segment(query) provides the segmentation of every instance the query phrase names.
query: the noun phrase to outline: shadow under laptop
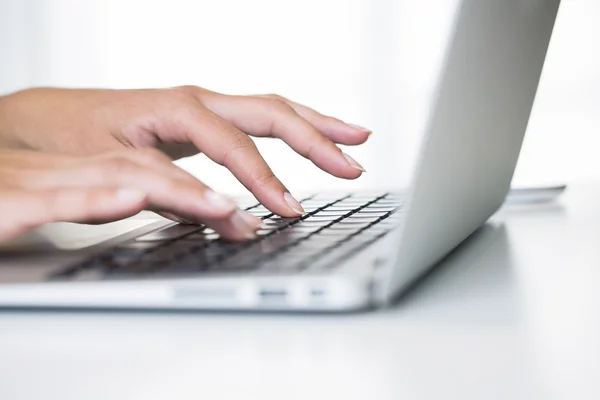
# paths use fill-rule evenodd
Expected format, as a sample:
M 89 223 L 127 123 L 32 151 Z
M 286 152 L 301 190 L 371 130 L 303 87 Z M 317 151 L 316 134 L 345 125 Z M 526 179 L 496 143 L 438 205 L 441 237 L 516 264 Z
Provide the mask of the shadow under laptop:
M 515 239 L 502 221 L 507 217 L 516 216 L 521 219 L 534 218 L 563 217 L 565 210 L 559 203 L 540 206 L 505 206 L 492 220 L 481 227 L 435 266 L 416 280 L 398 296 L 388 310 L 382 311 L 405 314 L 409 313 L 413 316 L 443 318 L 456 323 L 481 323 L 510 324 L 517 323 L 521 317 L 523 304 L 521 293 L 519 274 L 516 270 L 517 264 L 511 242 Z
M 386 312 L 418 314 L 422 317 L 431 316 L 438 320 L 442 316 L 457 323 L 464 323 L 466 319 L 475 319 L 480 322 L 482 318 L 488 322 L 494 321 L 498 323 L 513 321 L 518 316 L 511 300 L 515 295 L 509 238 L 505 226 L 500 223 L 488 222 L 480 228 L 435 266 L 416 280 L 394 300 Z

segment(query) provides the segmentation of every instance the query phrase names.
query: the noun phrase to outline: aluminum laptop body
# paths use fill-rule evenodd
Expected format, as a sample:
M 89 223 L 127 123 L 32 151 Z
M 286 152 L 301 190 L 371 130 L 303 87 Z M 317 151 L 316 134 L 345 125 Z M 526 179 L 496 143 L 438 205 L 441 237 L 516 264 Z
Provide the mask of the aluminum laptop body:
M 401 197 L 394 194 L 360 193 L 337 197 L 316 195 L 307 199 L 305 204 L 314 206 L 313 214 L 301 221 L 279 221 L 264 214 L 277 227 L 260 248 L 262 252 L 293 237 L 284 232 L 300 232 L 298 227 L 305 226 L 311 242 L 320 250 L 309 260 L 301 260 L 302 269 L 288 269 L 291 259 L 277 255 L 248 269 L 211 270 L 206 273 L 177 273 L 185 265 L 195 266 L 195 254 L 204 257 L 210 251 L 196 244 L 195 251 L 169 261 L 170 273 L 135 274 L 126 268 L 111 268 L 115 275 L 107 275 L 104 259 L 118 260 L 114 254 L 101 255 L 114 247 L 123 246 L 147 234 L 160 236 L 165 229 L 180 229 L 172 223 L 161 221 L 131 225 L 116 237 L 83 251 L 31 254 L 0 252 L 0 307 L 43 307 L 149 309 L 345 311 L 387 305 L 412 282 L 427 271 L 486 222 L 499 208 L 507 195 L 531 111 L 560 0 L 462 0 L 458 6 L 449 43 L 430 109 L 424 139 L 410 189 Z M 328 230 L 334 225 L 353 234 L 339 245 L 325 246 L 337 233 Z M 196 235 L 211 235 L 193 231 L 185 241 L 188 247 Z M 233 253 L 226 266 L 239 266 Z M 175 240 L 167 248 L 180 248 L 184 243 Z M 370 220 L 368 228 L 351 230 L 353 224 L 358 227 Z M 138 262 L 135 266 L 143 271 L 149 270 L 146 264 Z M 361 243 L 344 253 L 347 243 Z M 286 255 L 307 256 L 289 251 Z M 261 213 L 260 204 L 251 209 Z

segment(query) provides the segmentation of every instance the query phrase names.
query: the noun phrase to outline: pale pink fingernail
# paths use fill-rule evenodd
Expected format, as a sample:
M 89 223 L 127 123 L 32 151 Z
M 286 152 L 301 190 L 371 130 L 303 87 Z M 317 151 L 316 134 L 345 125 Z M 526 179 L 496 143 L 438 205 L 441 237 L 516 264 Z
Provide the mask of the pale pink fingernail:
M 347 123 L 349 124 L 346 124 L 362 132 L 368 133 L 370 135 L 372 134 L 372 130 L 366 128 L 359 125 Z
M 305 211 L 298 201 L 289 193 L 287 191 L 284 195 L 284 199 L 290 208 L 296 213 L 300 215 L 304 215 Z
M 350 156 L 348 154 L 344 153 L 342 153 L 345 158 L 349 164 L 350 166 L 363 172 L 367 172 L 366 171 L 362 165 L 360 164 Z

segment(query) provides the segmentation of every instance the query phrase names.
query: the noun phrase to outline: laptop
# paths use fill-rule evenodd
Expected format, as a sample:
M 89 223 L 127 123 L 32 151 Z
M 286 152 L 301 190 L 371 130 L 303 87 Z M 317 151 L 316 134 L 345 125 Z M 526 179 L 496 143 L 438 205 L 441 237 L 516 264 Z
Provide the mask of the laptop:
M 461 0 L 458 5 L 450 38 L 428 117 L 425 135 L 410 188 L 404 193 L 386 192 L 310 193 L 301 200 L 307 214 L 299 218 L 280 218 L 259 204 L 247 202 L 243 207 L 265 221 L 257 239 L 246 243 L 226 242 L 208 227 L 181 225 L 164 220 L 127 221 L 115 235 L 83 250 L 31 254 L 0 252 L 0 307 L 235 310 L 321 311 L 336 312 L 367 309 L 385 306 L 486 222 L 502 205 L 508 192 L 532 107 L 560 0 Z

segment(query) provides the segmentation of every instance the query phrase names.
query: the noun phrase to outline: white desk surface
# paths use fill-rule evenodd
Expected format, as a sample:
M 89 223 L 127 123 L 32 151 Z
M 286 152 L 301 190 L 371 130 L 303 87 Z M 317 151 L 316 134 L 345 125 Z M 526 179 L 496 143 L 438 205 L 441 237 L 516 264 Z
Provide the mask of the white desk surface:
M 341 399 L 600 399 L 600 185 L 582 184 L 573 185 L 557 205 L 506 209 L 493 219 L 500 227 L 487 227 L 449 258 L 394 307 L 371 313 L 344 315 L 287 315 L 180 313 L 34 312 L 0 311 L 0 399 Z

